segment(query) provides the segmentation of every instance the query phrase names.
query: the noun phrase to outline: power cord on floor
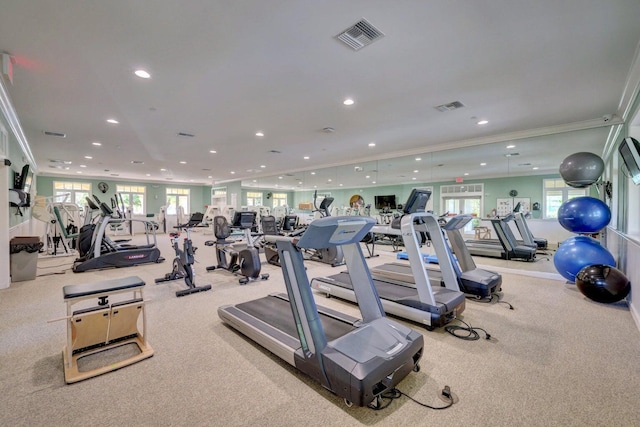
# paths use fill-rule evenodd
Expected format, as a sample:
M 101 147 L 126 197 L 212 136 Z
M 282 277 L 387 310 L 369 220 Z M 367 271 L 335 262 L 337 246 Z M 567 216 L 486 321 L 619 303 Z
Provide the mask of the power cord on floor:
M 480 334 L 477 332 L 478 330 L 484 332 L 486 340 L 491 340 L 491 335 L 487 331 L 482 328 L 478 327 L 473 327 L 467 323 L 459 319 L 455 319 L 467 326 L 451 325 L 445 326 L 445 330 L 449 333 L 457 338 L 465 340 L 476 340 L 480 339 Z M 460 334 L 460 330 L 466 332 L 464 335 Z
M 495 293 L 491 295 L 491 302 L 493 299 L 493 297 L 495 297 L 498 304 L 499 303 L 506 304 L 509 308 L 510 310 L 514 310 L 514 308 L 509 302 L 502 300 L 500 295 L 496 293 Z
M 498 294 L 492 294 L 491 297 L 492 300 L 495 295 L 496 299 L 496 302 L 498 302 L 498 304 L 506 304 L 509 308 L 509 310 L 513 310 L 513 306 L 509 303 L 505 301 L 502 300 Z
M 396 388 L 390 390 L 381 394 L 378 398 L 379 405 L 376 406 L 370 405 L 370 408 L 377 410 L 381 410 L 387 408 L 393 401 L 403 396 L 423 407 L 435 410 L 442 410 L 451 407 L 454 403 L 454 398 L 449 386 L 445 386 L 441 392 L 441 396 L 449 402 L 444 406 L 433 406 L 419 401 L 413 398 L 412 397 Z M 387 400 L 383 404 L 381 400 Z

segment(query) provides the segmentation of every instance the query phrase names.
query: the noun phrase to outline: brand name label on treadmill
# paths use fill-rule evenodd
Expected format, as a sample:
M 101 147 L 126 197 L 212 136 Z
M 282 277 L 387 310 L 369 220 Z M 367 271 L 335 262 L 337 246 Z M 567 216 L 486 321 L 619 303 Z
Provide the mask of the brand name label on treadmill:
M 130 260 L 138 259 L 142 259 L 147 257 L 147 255 L 145 254 L 138 254 L 134 255 L 129 255 L 124 258 Z

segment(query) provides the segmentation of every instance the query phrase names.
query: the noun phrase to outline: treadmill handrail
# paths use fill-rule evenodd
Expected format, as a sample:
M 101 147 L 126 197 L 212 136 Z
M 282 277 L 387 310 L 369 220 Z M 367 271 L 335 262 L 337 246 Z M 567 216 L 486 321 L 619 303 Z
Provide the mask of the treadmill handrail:
M 436 304 L 432 287 L 429 280 L 428 275 L 423 265 L 421 252 L 415 231 L 415 218 L 423 218 L 426 227 L 430 235 L 432 243 L 439 261 L 446 287 L 450 290 L 460 292 L 458 281 L 451 260 L 450 255 L 440 227 L 435 216 L 426 212 L 416 212 L 404 217 L 401 222 L 402 237 L 408 254 L 411 266 L 412 272 L 415 278 L 419 298 L 421 302 L 432 305 Z

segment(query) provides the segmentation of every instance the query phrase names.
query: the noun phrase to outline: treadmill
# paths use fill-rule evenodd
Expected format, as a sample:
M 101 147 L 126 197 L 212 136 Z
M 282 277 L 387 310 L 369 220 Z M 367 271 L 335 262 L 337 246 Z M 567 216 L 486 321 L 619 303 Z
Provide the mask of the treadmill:
M 464 311 L 465 305 L 465 295 L 459 289 L 451 262 L 441 265 L 446 287 L 437 286 L 432 288 L 429 278 L 421 263 L 412 263 L 411 270 L 415 279 L 415 285 L 378 277 L 372 279 L 382 304 L 387 313 L 422 324 L 429 330 L 444 326 Z M 422 189 L 413 189 L 404 210 L 405 214 L 401 219 L 401 230 L 410 259 L 421 259 L 420 248 L 417 237 L 415 222 L 424 223 L 426 229 L 431 235 L 433 244 L 438 252 L 444 254 L 446 245 L 435 215 L 423 211 L 432 192 Z M 329 296 L 333 296 L 353 302 L 361 300 L 354 290 L 354 276 L 347 271 L 331 276 L 314 278 L 311 282 L 311 287 Z
M 523 240 L 513 240 L 518 245 L 520 245 L 532 247 L 544 252 L 548 247 L 548 243 L 547 239 L 534 237 L 526 221 L 524 214 L 520 211 L 522 203 L 518 202 L 506 221 L 513 220 L 519 233 Z M 499 239 L 481 239 L 480 241 L 476 240 L 472 240 L 472 242 L 488 243 L 497 245 L 501 244 Z M 516 239 L 515 234 L 513 239 Z
M 547 239 L 537 237 L 533 236 L 533 235 L 526 221 L 524 214 L 521 212 L 514 210 L 514 221 L 519 232 L 523 238 L 525 245 L 530 246 L 536 247 L 538 249 L 543 251 L 548 249 L 548 243 Z
M 464 240 L 460 231 L 473 217 L 469 215 L 457 215 L 441 226 L 446 233 L 449 241 L 457 257 L 454 257 L 448 245 L 444 245 L 445 253 L 436 253 L 440 265 L 451 264 L 455 273 L 457 284 L 464 293 L 477 299 L 491 299 L 493 295 L 501 290 L 502 276 L 498 273 L 477 268 L 477 267 L 465 245 Z M 410 264 L 395 262 L 391 262 L 370 269 L 373 277 L 394 280 L 409 283 L 415 283 Z M 446 286 L 445 279 L 440 266 L 426 263 L 422 265 L 427 271 L 429 279 L 432 283 L 439 284 Z M 409 258 L 409 263 L 415 262 L 421 262 L 421 256 L 417 258 Z
M 536 247 L 519 244 L 509 226 L 508 222 L 514 218 L 514 214 L 510 214 L 503 218 L 495 218 L 490 220 L 498 237 L 498 242 L 484 241 L 483 239 L 477 240 L 466 240 L 465 243 L 470 254 L 480 256 L 499 258 L 507 260 L 535 261 Z
M 422 334 L 386 317 L 377 295 L 359 243 L 375 222 L 371 217 L 342 216 L 321 218 L 312 222 L 298 241 L 285 237 L 278 239 L 274 236 L 281 262 L 287 294 L 275 294 L 243 303 L 218 307 L 218 314 L 221 320 L 303 372 L 321 383 L 323 387 L 343 398 L 347 405 L 381 407 L 381 394 L 392 389 L 413 370 L 417 372 L 424 345 Z M 316 306 L 306 273 L 301 249 L 327 248 L 342 246 L 347 266 L 354 278 L 354 285 L 362 320 L 327 308 Z

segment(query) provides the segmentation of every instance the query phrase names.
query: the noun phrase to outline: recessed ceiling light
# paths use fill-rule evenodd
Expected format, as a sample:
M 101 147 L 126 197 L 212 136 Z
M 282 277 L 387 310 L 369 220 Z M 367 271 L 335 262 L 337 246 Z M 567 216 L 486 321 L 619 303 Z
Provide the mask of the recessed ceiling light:
M 343 100 L 343 104 L 349 106 L 354 104 L 356 102 L 352 99 L 350 98 Z
M 102 145 L 101 143 L 96 141 L 97 142 L 92 142 L 92 145 L 96 146 L 100 146 Z
M 481 120 L 476 123 L 479 125 L 485 125 L 489 123 L 488 120 Z
M 479 164 L 481 165 L 479 166 L 485 166 L 488 164 L 484 162 Z
M 283 179 L 283 177 L 281 176 L 279 176 L 278 179 Z
M 413 173 L 417 173 L 420 171 L 417 170 L 413 170 Z
M 208 179 L 212 179 L 214 177 L 210 175 L 209 174 Z
M 178 163 L 182 164 L 186 164 L 188 162 L 184 161 L 181 161 Z
M 370 177 L 370 175 L 366 175 L 365 178 L 365 179 L 369 179 Z
M 194 182 L 194 180 L 192 179 L 190 179 L 190 182 Z
M 413 176 L 412 180 L 416 180 L 418 178 L 414 177 Z
M 91 159 L 94 157 L 90 156 L 84 156 L 85 159 Z
M 511 149 L 516 147 L 516 146 L 512 144 L 505 147 L 508 149 Z
M 342 187 L 343 185 L 344 184 L 340 183 L 339 186 Z
M 210 150 L 209 152 L 213 154 L 216 154 L 218 152 L 215 150 Z
M 369 147 L 373 147 L 377 145 L 373 142 L 372 142 L 368 144 Z
M 160 171 L 164 172 L 168 170 L 164 168 L 162 168 L 161 167 Z
M 251 181 L 255 183 L 258 181 L 254 179 L 254 180 Z
M 416 157 L 415 159 L 416 161 L 420 161 L 423 159 L 419 157 Z
M 332 182 L 332 179 L 328 179 L 327 182 Z
M 141 78 L 145 79 L 149 79 L 151 76 L 147 71 L 140 69 L 134 72 L 135 75 Z
M 266 168 L 266 165 L 260 165 L 260 168 Z
M 146 176 L 149 177 L 152 175 L 148 173 L 147 172 Z
M 470 174 L 468 173 L 464 173 L 464 176 L 468 176 Z
M 235 174 L 235 171 L 231 171 L 230 174 Z
M 308 160 L 311 158 L 308 156 L 304 156 L 303 158 L 304 160 Z
M 88 166 L 84 165 L 78 165 L 82 168 L 86 168 Z
M 536 170 L 540 169 L 538 168 L 540 167 L 534 167 L 531 169 Z
M 76 173 L 80 174 L 83 172 L 81 171 L 76 171 Z
M 376 184 L 376 181 L 372 181 L 372 184 Z
M 106 121 L 111 124 L 117 124 L 120 122 L 114 119 L 107 119 Z
M 264 135 L 264 133 L 260 131 L 259 131 L 254 134 L 258 137 L 263 137 Z

